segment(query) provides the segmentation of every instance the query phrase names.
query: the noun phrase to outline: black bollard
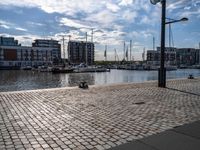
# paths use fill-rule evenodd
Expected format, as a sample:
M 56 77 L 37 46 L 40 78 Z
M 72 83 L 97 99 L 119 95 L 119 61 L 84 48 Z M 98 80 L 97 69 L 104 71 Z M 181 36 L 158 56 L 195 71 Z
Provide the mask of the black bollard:
M 86 89 L 88 89 L 88 85 L 87 82 L 83 81 L 79 83 L 79 88 Z
M 193 75 L 191 74 L 189 74 L 188 79 L 194 79 Z

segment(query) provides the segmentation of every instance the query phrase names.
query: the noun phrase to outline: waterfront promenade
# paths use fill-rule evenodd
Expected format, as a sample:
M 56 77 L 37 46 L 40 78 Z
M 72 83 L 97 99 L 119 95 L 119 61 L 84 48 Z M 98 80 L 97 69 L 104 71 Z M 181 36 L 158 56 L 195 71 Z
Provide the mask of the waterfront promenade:
M 103 86 L 92 86 L 87 90 L 75 88 L 66 88 L 13 92 L 0 92 L 0 150 L 9 149 L 37 149 L 63 149 L 82 150 L 86 149 L 97 150 L 109 149 L 135 140 L 140 139 L 189 123 L 200 120 L 200 78 L 196 78 L 191 80 L 185 79 L 181 80 L 171 80 L 167 82 L 167 88 L 157 88 L 157 82 L 150 82 L 134 84 L 119 84 Z

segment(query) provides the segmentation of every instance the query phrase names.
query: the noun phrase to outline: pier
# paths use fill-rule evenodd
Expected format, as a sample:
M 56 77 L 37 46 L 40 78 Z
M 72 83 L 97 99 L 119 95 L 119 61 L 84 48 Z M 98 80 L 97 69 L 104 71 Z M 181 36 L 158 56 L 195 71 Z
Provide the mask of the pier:
M 200 78 L 188 79 L 168 80 L 166 89 L 157 87 L 157 82 L 116 84 L 100 86 L 91 86 L 87 89 L 80 89 L 77 87 L 67 87 L 51 89 L 25 91 L 5 92 L 0 92 L 0 150 L 17 149 L 38 149 L 49 149 L 84 150 L 88 149 L 93 150 L 101 150 L 115 148 L 121 145 L 129 143 L 135 140 L 142 139 L 166 131 L 175 127 L 194 122 L 200 120 Z

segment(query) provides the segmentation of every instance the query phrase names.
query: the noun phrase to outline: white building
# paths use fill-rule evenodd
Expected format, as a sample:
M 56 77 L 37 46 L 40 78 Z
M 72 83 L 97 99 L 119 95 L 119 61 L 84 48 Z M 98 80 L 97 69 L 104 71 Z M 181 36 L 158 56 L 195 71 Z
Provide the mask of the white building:
M 58 41 L 52 40 L 35 40 L 35 42 L 32 47 L 28 47 L 19 45 L 17 41 L 13 39 L 15 38 L 0 37 L 0 68 L 3 69 L 18 69 L 22 67 L 29 66 L 35 67 L 45 65 L 51 65 L 61 60 L 61 53 L 60 44 L 58 44 Z M 47 44 L 49 41 L 53 41 L 49 43 L 54 43 L 54 45 L 48 44 L 44 46 L 40 43 L 46 42 Z

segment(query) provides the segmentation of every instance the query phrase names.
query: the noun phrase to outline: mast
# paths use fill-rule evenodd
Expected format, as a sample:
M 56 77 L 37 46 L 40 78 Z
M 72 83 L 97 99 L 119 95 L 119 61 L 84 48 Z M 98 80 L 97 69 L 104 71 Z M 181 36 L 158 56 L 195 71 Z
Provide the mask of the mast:
M 115 62 L 116 64 L 116 59 L 117 55 L 116 57 L 117 53 L 116 55 L 116 49 L 114 49 L 115 55 Z
M 70 45 L 71 35 L 68 35 L 69 39 L 68 44 L 68 61 L 70 64 Z
M 144 46 L 142 55 L 143 63 L 145 60 L 145 48 Z
M 85 51 L 85 55 L 86 59 L 85 57 L 86 61 L 86 65 L 88 65 L 88 58 L 87 45 L 87 31 L 86 33 L 86 42 Z
M 127 62 L 128 60 L 128 49 L 129 47 L 127 45 L 126 56 Z
M 63 49 L 64 59 L 65 61 L 65 51 L 64 40 L 65 40 L 64 35 L 62 39 L 63 41 Z
M 93 37 L 94 31 L 93 33 L 93 29 L 92 27 L 91 39 L 92 44 L 93 42 Z
M 132 40 L 130 40 L 130 60 L 131 62 L 131 58 L 132 56 L 131 57 L 132 53 L 131 55 L 132 49 Z
M 200 64 L 200 41 L 199 43 L 199 66 Z
M 155 50 L 155 37 L 153 35 L 153 50 Z
M 107 45 L 105 45 L 105 49 L 104 53 L 105 61 L 107 61 Z
M 123 57 L 124 61 L 126 56 L 125 52 L 126 50 L 125 51 L 126 47 L 125 49 L 126 45 L 125 40 L 124 42 L 124 59 Z

